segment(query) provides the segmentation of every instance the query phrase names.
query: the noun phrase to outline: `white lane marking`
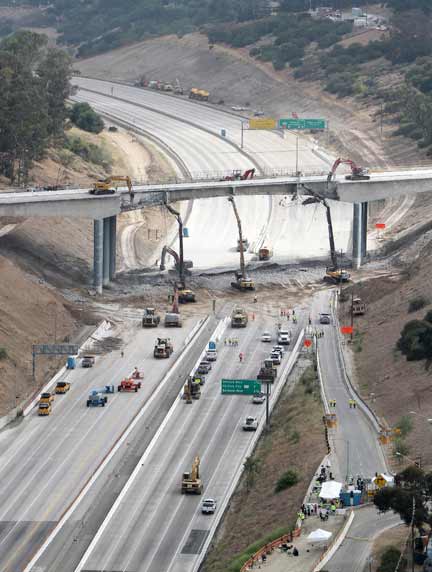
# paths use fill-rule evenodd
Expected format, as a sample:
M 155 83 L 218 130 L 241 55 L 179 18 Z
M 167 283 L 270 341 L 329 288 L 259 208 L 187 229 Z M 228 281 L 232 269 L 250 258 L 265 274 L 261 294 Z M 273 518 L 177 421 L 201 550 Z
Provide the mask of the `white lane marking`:
M 192 346 L 190 343 L 184 350 L 177 360 L 173 367 L 168 371 L 150 398 L 139 412 L 98 468 L 61 518 L 57 525 L 34 556 L 27 565 L 23 572 L 31 572 L 33 567 L 70 517 L 76 509 L 84 497 L 118 450 L 128 437 L 140 419 L 147 411 L 173 373 L 178 367 L 185 357 Z M 207 318 L 195 326 L 195 337 L 205 327 L 209 320 L 208 315 Z M 191 341 L 195 338 L 191 338 Z

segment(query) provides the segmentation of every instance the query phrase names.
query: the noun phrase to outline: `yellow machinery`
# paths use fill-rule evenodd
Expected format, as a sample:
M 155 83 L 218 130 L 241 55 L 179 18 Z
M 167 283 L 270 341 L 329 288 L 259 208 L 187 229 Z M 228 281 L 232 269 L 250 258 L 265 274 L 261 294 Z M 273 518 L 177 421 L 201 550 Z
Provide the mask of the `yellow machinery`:
M 52 410 L 52 408 L 51 403 L 39 402 L 38 411 L 38 415 L 41 416 L 46 416 L 51 414 Z
M 237 307 L 233 309 L 231 316 L 231 327 L 235 328 L 238 327 L 246 327 L 248 323 L 248 316 L 246 312 L 243 308 L 239 307 Z
M 191 472 L 184 472 L 182 478 L 181 493 L 184 494 L 189 493 L 201 495 L 203 488 L 202 482 L 200 478 L 200 457 L 196 456 L 193 462 Z
M 189 98 L 201 101 L 208 101 L 209 99 L 209 95 L 210 95 L 208 91 L 196 88 L 192 88 L 189 93 Z
M 97 195 L 108 195 L 115 194 L 116 189 L 118 185 L 114 184 L 121 182 L 125 183 L 129 191 L 129 195 L 133 198 L 132 182 L 130 176 L 118 176 L 114 175 L 102 180 L 95 182 L 93 188 L 89 192 L 90 194 Z
M 243 240 L 241 221 L 235 202 L 234 197 L 229 197 L 227 201 L 231 202 L 236 219 L 238 227 L 239 236 L 238 243 L 238 249 L 240 253 L 240 271 L 235 271 L 236 282 L 232 282 L 231 285 L 232 287 L 242 291 L 249 290 L 255 290 L 255 284 L 246 274 L 244 256 L 244 238 Z

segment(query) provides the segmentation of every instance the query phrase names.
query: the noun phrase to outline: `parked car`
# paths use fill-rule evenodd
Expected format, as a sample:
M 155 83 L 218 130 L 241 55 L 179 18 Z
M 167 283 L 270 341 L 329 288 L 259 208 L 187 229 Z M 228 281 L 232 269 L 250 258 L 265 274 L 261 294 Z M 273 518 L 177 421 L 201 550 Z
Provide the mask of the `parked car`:
M 209 498 L 202 500 L 202 503 L 201 510 L 203 514 L 214 514 L 216 510 L 216 506 L 217 506 L 216 500 Z
M 205 374 L 209 373 L 212 367 L 210 362 L 208 361 L 202 361 L 199 365 L 197 371 L 197 373 L 201 374 Z
M 266 331 L 262 333 L 261 337 L 261 341 L 264 342 L 271 342 L 272 340 L 271 334 L 268 332 Z
M 46 403 L 51 404 L 51 403 L 54 399 L 54 395 L 49 392 L 43 392 L 45 393 L 41 393 L 39 401 L 39 403 Z
M 213 362 L 217 360 L 217 351 L 215 350 L 207 350 L 206 353 L 206 361 Z
M 270 356 L 270 358 L 273 364 L 276 365 L 280 365 L 281 363 L 281 357 L 279 352 L 272 352 Z
M 59 381 L 56 385 L 55 389 L 55 393 L 58 394 L 65 394 L 70 388 L 70 383 L 62 381 Z
M 329 324 L 331 323 L 330 314 L 326 313 L 321 313 L 320 316 L 320 321 L 319 319 L 320 324 Z
M 246 417 L 244 422 L 243 425 L 243 430 L 246 431 L 256 431 L 258 426 L 258 419 L 254 417 L 250 416 L 249 416 L 247 417 Z
M 281 359 L 282 358 L 284 354 L 284 350 L 283 346 L 277 345 L 272 347 L 272 354 L 273 352 L 277 352 L 281 355 Z

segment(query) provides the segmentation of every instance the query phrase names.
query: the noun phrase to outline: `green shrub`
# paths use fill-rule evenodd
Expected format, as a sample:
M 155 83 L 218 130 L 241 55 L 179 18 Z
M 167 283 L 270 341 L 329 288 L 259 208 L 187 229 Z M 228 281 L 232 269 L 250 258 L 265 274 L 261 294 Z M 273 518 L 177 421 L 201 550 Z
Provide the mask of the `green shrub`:
M 415 361 L 427 358 L 432 357 L 432 325 L 430 322 L 423 320 L 411 320 L 406 324 L 401 332 L 401 335 L 397 343 L 397 347 L 406 357 L 408 361 Z
M 6 348 L 2 347 L 0 347 L 0 360 L 6 359 L 8 356 L 8 354 Z
M 400 550 L 395 547 L 391 546 L 382 553 L 380 564 L 376 572 L 395 572 L 401 554 Z M 402 572 L 406 570 L 406 562 L 403 558 L 397 571 Z
M 295 485 L 299 482 L 299 478 L 297 472 L 294 470 L 288 470 L 279 478 L 276 484 L 275 489 L 275 494 L 283 490 L 290 488 Z
M 89 132 L 100 133 L 104 128 L 104 123 L 102 119 L 91 107 L 88 103 L 75 103 L 70 110 L 70 119 L 72 123 L 81 129 Z
M 429 303 L 427 299 L 423 296 L 419 296 L 415 298 L 414 298 L 409 301 L 408 312 L 411 313 L 419 310 L 425 307 Z
M 254 57 L 258 56 L 260 53 L 260 48 L 256 47 L 254 47 L 249 50 L 249 56 Z
M 409 447 L 403 439 L 402 437 L 397 437 L 393 442 L 393 453 L 396 457 L 396 458 L 400 457 L 395 453 L 399 453 L 403 456 L 408 455 L 410 450 Z
M 109 152 L 105 149 L 92 143 L 87 143 L 77 136 L 67 136 L 64 146 L 67 150 L 87 161 L 103 167 L 104 169 L 109 170 L 112 162 L 112 158 Z
M 399 420 L 396 425 L 396 426 L 400 431 L 403 438 L 405 437 L 412 431 L 413 425 L 412 419 L 410 415 L 403 415 Z

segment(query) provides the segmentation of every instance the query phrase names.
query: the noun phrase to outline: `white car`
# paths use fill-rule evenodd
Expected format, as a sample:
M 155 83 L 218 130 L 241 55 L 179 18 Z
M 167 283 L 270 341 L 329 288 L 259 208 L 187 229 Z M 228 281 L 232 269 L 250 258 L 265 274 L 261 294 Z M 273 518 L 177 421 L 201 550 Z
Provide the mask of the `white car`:
M 246 431 L 256 431 L 258 426 L 258 419 L 254 417 L 250 416 L 246 417 L 244 422 L 243 425 L 243 430 Z
M 281 363 L 281 356 L 279 352 L 272 352 L 270 356 L 270 358 L 273 364 L 276 365 L 280 365 Z
M 265 402 L 266 398 L 265 394 L 261 392 L 253 395 L 252 399 L 252 403 L 257 404 L 261 404 Z
M 203 514 L 214 514 L 216 510 L 216 500 L 209 498 L 202 500 L 201 510 Z
M 265 331 L 261 336 L 261 341 L 264 342 L 270 342 L 272 341 L 271 334 L 269 332 Z
M 207 350 L 206 355 L 206 360 L 210 362 L 213 362 L 217 360 L 217 351 L 215 350 Z
M 282 358 L 284 354 L 284 348 L 282 346 L 278 345 L 277 346 L 273 346 L 272 351 L 271 353 L 276 352 L 278 352 Z

